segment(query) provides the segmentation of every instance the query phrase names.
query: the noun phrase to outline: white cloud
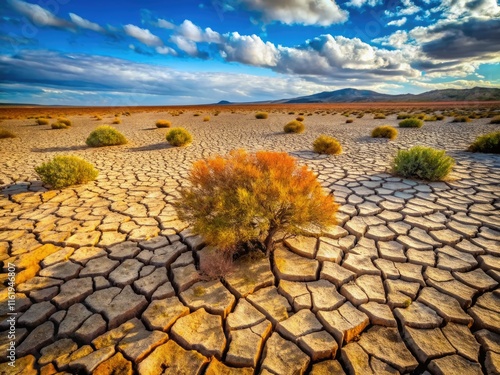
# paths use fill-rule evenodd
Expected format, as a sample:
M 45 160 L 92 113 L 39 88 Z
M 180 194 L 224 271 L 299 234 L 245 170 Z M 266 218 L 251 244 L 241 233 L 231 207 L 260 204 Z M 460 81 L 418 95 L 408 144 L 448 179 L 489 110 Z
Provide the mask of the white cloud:
M 175 27 L 176 26 L 172 23 L 164 19 L 158 19 L 157 22 L 157 26 L 161 28 L 170 29 L 174 29 Z
M 394 17 L 399 16 L 397 17 L 408 15 L 412 15 L 417 13 L 421 11 L 423 9 L 416 5 L 410 0 L 401 0 L 402 6 L 398 6 L 395 12 L 387 10 L 385 11 L 385 15 L 389 17 Z
M 395 26 L 399 27 L 404 25 L 407 21 L 407 19 L 408 18 L 404 17 L 402 19 L 390 21 L 387 25 L 390 26 Z
M 219 33 L 214 31 L 210 27 L 203 30 L 198 26 L 194 24 L 189 20 L 184 20 L 182 24 L 178 26 L 176 30 L 177 34 L 188 40 L 195 42 L 199 42 L 218 43 L 221 41 L 221 37 Z
M 182 36 L 178 35 L 173 35 L 170 39 L 170 41 L 176 45 L 179 49 L 185 52 L 189 55 L 194 57 L 198 55 L 198 49 L 196 43 Z
M 408 33 L 403 30 L 399 30 L 394 33 L 388 36 L 372 40 L 372 42 L 381 44 L 381 45 L 385 46 L 389 46 L 401 49 L 404 47 L 408 40 Z
M 379 0 L 351 0 L 348 2 L 344 4 L 347 6 L 359 8 L 360 8 L 364 6 L 369 6 L 373 7 L 381 3 L 383 1 Z
M 454 81 L 435 83 L 437 82 L 415 82 L 413 83 L 415 86 L 430 90 L 443 89 L 464 89 L 477 87 L 481 87 L 500 88 L 500 81 L 494 82 L 483 80 L 454 80 Z
M 275 45 L 269 42 L 264 42 L 258 35 L 241 35 L 237 32 L 235 32 L 224 35 L 224 41 L 220 46 L 222 56 L 228 61 L 234 61 L 255 66 L 259 66 L 272 67 L 277 65 L 278 57 L 278 50 Z
M 259 12 L 264 22 L 268 22 L 277 21 L 286 24 L 297 24 L 321 26 L 327 26 L 338 23 L 342 23 L 346 21 L 348 17 L 348 12 L 340 8 L 334 0 L 236 0 L 236 3 L 243 4 L 248 10 Z
M 73 13 L 69 13 L 70 18 L 74 24 L 81 28 L 87 29 L 102 33 L 105 32 L 105 29 L 96 23 L 94 23 L 83 18 Z
M 7 0 L 7 2 L 14 10 L 23 15 L 27 18 L 34 24 L 39 26 L 43 26 L 60 28 L 73 29 L 73 25 L 69 22 L 63 19 L 56 17 L 54 14 L 38 5 L 29 3 L 19 0 Z
M 128 24 L 123 27 L 126 34 L 138 40 L 144 44 L 151 47 L 159 47 L 164 45 L 161 39 L 157 36 L 153 34 L 147 29 L 143 29 L 131 24 Z
M 155 49 L 157 53 L 164 55 L 171 55 L 176 56 L 177 54 L 177 52 L 173 49 L 171 47 L 165 46 L 161 46 L 163 47 L 156 47 Z

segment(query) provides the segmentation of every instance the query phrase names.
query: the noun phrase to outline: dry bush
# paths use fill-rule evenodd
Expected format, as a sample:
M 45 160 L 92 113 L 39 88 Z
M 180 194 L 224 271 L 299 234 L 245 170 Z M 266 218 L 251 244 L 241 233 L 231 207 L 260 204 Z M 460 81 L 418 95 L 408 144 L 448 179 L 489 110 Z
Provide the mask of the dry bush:
M 68 119 L 63 117 L 59 117 L 57 120 L 57 123 L 60 123 L 66 125 L 68 127 L 72 125 L 71 121 Z
M 174 128 L 168 132 L 166 136 L 166 140 L 173 146 L 178 147 L 185 146 L 192 142 L 192 137 L 190 133 L 185 129 L 180 127 L 176 128 Z
M 471 119 L 467 116 L 457 116 L 451 121 L 454 123 L 460 123 L 471 122 Z
M 61 122 L 55 122 L 57 123 L 52 123 L 51 126 L 52 129 L 67 129 L 68 127 L 67 125 Z
M 333 137 L 325 135 L 320 135 L 313 143 L 313 148 L 316 153 L 323 154 L 340 154 L 342 151 L 342 147 L 339 141 Z
M 469 147 L 469 151 L 476 152 L 489 153 L 500 154 L 500 131 L 495 131 L 497 132 L 493 132 L 479 136 Z
M 302 122 L 304 121 L 304 117 L 302 116 L 298 116 L 296 119 L 297 121 Z
M 200 256 L 199 268 L 201 273 L 209 279 L 217 279 L 222 278 L 232 271 L 233 267 L 233 263 L 231 253 L 226 252 L 222 252 L 215 248 L 204 248 Z
M 446 155 L 444 150 L 437 150 L 429 147 L 419 146 L 415 146 L 407 150 L 399 150 L 393 162 L 393 169 L 396 174 L 408 178 L 416 177 L 425 180 L 434 181 L 438 181 L 443 179 L 451 172 L 452 168 L 455 163 L 454 159 Z
M 210 121 L 210 117 L 209 116 L 205 116 L 203 119 L 204 122 L 206 122 Z
M 383 126 L 380 126 L 376 128 L 372 131 L 371 136 L 373 138 L 387 138 L 391 140 L 395 139 L 398 134 L 398 132 L 394 127 L 387 125 Z
M 303 123 L 299 121 L 295 120 L 293 120 L 284 126 L 284 132 L 287 133 L 303 133 L 305 129 L 305 127 Z
M 258 119 L 267 119 L 268 117 L 268 113 L 266 112 L 259 112 L 255 114 L 255 118 Z
M 91 132 L 86 141 L 86 144 L 91 147 L 99 147 L 117 145 L 122 145 L 127 143 L 125 136 L 116 129 L 110 126 L 104 125 L 96 128 L 95 130 Z
M 121 124 L 122 121 L 121 120 L 119 117 L 115 117 L 113 121 L 112 120 L 112 124 Z
M 386 118 L 385 114 L 381 113 L 377 113 L 374 115 L 374 119 L 384 119 Z
M 82 184 L 93 180 L 97 177 L 98 172 L 92 164 L 76 156 L 68 156 L 60 155 L 55 157 L 50 161 L 42 164 L 34 169 L 44 183 L 58 189 L 78 184 Z
M 254 154 L 249 154 L 243 150 L 232 151 L 227 157 L 218 156 L 195 162 L 189 176 L 190 187 L 181 189 L 181 197 L 175 205 L 180 218 L 190 223 L 193 227 L 194 232 L 201 234 L 208 243 L 228 253 L 233 253 L 239 245 L 257 240 L 262 241 L 268 253 L 273 249 L 274 237 L 278 232 L 295 233 L 308 223 L 323 227 L 334 224 L 337 207 L 332 196 L 325 193 L 313 173 L 306 166 L 299 166 L 294 158 L 285 153 L 261 151 Z
M 5 129 L 0 128 L 0 139 L 12 138 L 16 138 L 17 136 L 12 132 Z
M 45 118 L 38 118 L 36 121 L 37 124 L 40 125 L 47 125 L 49 124 L 49 120 Z
M 159 128 L 167 128 L 171 127 L 171 122 L 167 120 L 163 120 L 161 119 L 157 121 L 156 122 L 156 127 Z
M 399 127 L 404 128 L 419 128 L 423 126 L 423 121 L 419 119 L 412 117 L 413 118 L 408 118 L 400 122 L 399 123 Z
M 346 120 L 346 123 L 353 123 L 354 121 L 354 119 L 350 118 Z

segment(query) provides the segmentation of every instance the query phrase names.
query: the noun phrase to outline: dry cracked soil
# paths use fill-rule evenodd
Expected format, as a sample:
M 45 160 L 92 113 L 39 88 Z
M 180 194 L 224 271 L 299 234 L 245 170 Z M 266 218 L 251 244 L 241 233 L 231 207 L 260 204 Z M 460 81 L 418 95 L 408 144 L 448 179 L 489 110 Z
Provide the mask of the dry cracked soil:
M 282 126 L 296 116 L 272 111 L 267 120 L 255 120 L 253 111 L 224 111 L 206 122 L 189 111 L 173 118 L 166 112 L 133 113 L 114 126 L 125 134 L 130 143 L 118 147 L 88 148 L 84 139 L 98 123 L 109 123 L 113 116 L 95 122 L 87 115 L 70 117 L 74 125 L 68 130 L 51 130 L 25 119 L 6 119 L 0 124 L 20 137 L 0 140 L 0 258 L 4 263 L 2 281 L 6 281 L 9 262 L 16 265 L 15 333 L 16 367 L 9 366 L 5 355 L 9 346 L 7 289 L 1 292 L 0 374 L 214 374 L 484 374 L 500 374 L 500 156 L 464 152 L 475 136 L 499 129 L 485 118 L 462 124 L 450 123 L 450 119 L 426 123 L 422 129 L 400 129 L 396 141 L 369 138 L 370 130 L 381 124 L 397 125 L 396 115 L 377 121 L 370 114 L 347 125 L 341 115 L 306 115 L 304 135 L 283 134 Z M 339 204 L 338 225 L 323 231 L 308 227 L 306 235 L 286 239 L 278 244 L 271 257 L 240 257 L 224 280 L 206 280 L 198 271 L 200 257 L 213 251 L 177 217 L 173 205 L 194 160 L 216 154 L 224 154 L 233 149 L 288 151 L 315 172 L 325 189 L 333 194 Z M 390 173 L 390 163 L 397 150 L 419 144 L 444 149 L 457 161 L 449 180 L 431 183 L 396 177 Z M 48 190 L 34 174 L 34 167 L 58 154 L 76 154 L 93 163 L 100 172 L 95 182 L 62 190 Z M 184 148 L 171 148 L 165 141 L 165 129 L 155 129 L 155 121 L 161 118 L 172 120 L 174 126 L 183 126 L 193 133 L 194 143 Z M 320 134 L 333 135 L 344 145 L 342 155 L 322 156 L 310 152 L 312 141 Z

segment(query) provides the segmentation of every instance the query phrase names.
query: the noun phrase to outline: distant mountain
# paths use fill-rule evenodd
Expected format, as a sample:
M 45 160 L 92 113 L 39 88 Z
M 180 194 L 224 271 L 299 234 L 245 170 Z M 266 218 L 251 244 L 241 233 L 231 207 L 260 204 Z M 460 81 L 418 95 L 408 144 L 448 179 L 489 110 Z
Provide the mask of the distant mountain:
M 394 95 L 384 94 L 368 90 L 360 90 L 349 88 L 328 92 L 324 92 L 312 95 L 288 99 L 284 99 L 270 102 L 271 103 L 282 103 L 286 104 L 299 103 L 341 103 L 364 102 L 425 102 L 448 101 L 500 101 L 500 88 L 488 88 L 476 87 L 471 89 L 453 89 L 435 90 L 416 95 L 412 94 Z
M 222 100 L 217 103 L 219 105 L 225 105 L 232 104 L 232 103 L 226 100 Z

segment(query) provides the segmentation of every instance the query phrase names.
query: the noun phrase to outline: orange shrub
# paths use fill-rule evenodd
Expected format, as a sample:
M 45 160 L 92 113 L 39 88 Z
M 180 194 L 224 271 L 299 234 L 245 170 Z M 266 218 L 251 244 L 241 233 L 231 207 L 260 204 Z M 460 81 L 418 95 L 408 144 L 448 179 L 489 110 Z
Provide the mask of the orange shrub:
M 249 154 L 243 150 L 232 151 L 227 157 L 220 156 L 195 162 L 189 176 L 190 187 L 181 190 L 181 197 L 176 204 L 179 217 L 193 225 L 194 231 L 202 235 L 208 243 L 228 252 L 233 252 L 241 245 L 248 242 L 258 240 L 262 241 L 269 255 L 274 243 L 274 237 L 278 231 L 286 233 L 298 233 L 305 224 L 312 224 L 322 227 L 334 224 L 337 206 L 332 196 L 325 193 L 313 173 L 306 166 L 299 166 L 294 158 L 285 153 L 263 151 L 253 154 Z

